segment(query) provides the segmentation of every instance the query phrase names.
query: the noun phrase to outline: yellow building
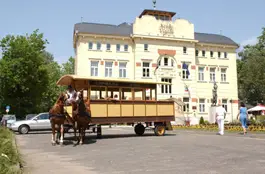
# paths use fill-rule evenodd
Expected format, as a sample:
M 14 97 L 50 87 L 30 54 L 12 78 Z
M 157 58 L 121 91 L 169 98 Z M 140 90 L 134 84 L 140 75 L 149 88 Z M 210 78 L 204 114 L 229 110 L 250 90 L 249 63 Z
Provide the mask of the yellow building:
M 182 116 L 200 119 L 202 115 L 205 119 L 209 119 L 210 110 L 214 80 L 218 86 L 217 92 L 218 96 L 218 102 L 222 102 L 228 113 L 226 119 L 228 121 L 235 119 L 238 111 L 237 75 L 236 66 L 236 49 L 240 46 L 228 37 L 222 35 L 205 33 L 198 33 L 194 31 L 194 25 L 186 19 L 177 19 L 173 20 L 175 13 L 173 12 L 154 10 L 145 10 L 135 19 L 134 23 L 122 23 L 118 25 L 78 22 L 74 27 L 73 44 L 76 56 L 75 75 L 121 78 L 130 79 L 144 79 L 147 81 L 164 81 L 172 83 L 173 85 L 159 86 L 158 98 L 161 99 L 172 97 L 176 98 L 184 103 Z M 179 120 L 183 120 L 184 117 L 180 117 Z

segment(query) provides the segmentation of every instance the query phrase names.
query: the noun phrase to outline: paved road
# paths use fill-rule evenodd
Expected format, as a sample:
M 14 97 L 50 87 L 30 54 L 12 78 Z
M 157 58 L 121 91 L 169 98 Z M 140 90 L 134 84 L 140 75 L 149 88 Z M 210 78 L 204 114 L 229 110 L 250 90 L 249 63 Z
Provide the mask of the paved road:
M 235 133 L 222 136 L 215 135 L 215 133 L 190 131 L 177 131 L 171 132 L 169 136 L 159 137 L 153 136 L 153 131 L 142 137 L 135 136 L 132 128 L 119 128 L 104 128 L 103 133 L 104 137 L 96 140 L 95 135 L 89 135 L 89 140 L 82 146 L 74 146 L 69 141 L 64 147 L 56 146 L 51 146 L 51 133 L 21 135 L 17 135 L 17 142 L 20 147 L 28 166 L 26 166 L 26 173 L 39 174 L 50 173 L 48 174 L 57 173 L 70 174 L 74 173 L 85 174 L 118 174 L 143 173 L 148 174 L 165 173 L 163 174 L 188 173 L 206 174 L 227 173 L 239 174 L 248 173 L 264 173 L 265 167 L 265 135 L 248 135 L 244 136 Z

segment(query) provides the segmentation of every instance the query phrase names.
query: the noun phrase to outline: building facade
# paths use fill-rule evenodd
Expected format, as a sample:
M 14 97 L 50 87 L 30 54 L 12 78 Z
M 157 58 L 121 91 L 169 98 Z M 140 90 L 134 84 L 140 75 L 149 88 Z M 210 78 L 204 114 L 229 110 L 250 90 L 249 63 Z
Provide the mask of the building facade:
M 238 111 L 237 75 L 236 64 L 236 50 L 239 45 L 226 36 L 221 35 L 195 32 L 193 24 L 187 20 L 183 19 L 177 19 L 173 20 L 175 13 L 171 12 L 155 10 L 144 10 L 135 20 L 133 24 L 125 23 L 115 25 L 92 23 L 77 23 L 74 27 L 73 45 L 75 50 L 75 74 L 82 76 L 94 76 L 112 78 L 139 79 L 149 81 L 163 81 L 171 83 L 173 85 L 158 85 L 158 98 L 163 99 L 172 97 L 176 98 L 184 103 L 182 107 L 183 115 L 198 118 L 203 117 L 208 120 L 212 101 L 212 92 L 215 81 L 218 87 L 217 92 L 218 98 L 218 102 L 222 103 L 228 113 L 226 119 L 228 121 L 235 119 Z

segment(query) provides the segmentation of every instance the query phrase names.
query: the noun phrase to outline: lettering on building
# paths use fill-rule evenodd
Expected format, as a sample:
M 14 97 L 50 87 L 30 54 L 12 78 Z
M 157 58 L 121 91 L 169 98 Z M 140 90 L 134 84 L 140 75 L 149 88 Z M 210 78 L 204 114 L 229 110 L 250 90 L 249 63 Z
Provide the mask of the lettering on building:
M 170 24 L 161 24 L 159 29 L 161 34 L 164 36 L 165 35 L 173 35 L 174 33 L 173 26 Z

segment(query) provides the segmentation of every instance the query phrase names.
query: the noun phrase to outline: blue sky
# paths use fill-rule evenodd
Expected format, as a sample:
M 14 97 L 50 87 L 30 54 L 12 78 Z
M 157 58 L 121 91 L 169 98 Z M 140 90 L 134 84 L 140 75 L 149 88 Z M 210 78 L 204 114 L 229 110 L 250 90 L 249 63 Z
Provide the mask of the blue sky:
M 134 22 L 135 18 L 145 9 L 152 9 L 152 0 L 73 0 L 1 0 L 0 7 L 0 39 L 8 34 L 21 34 L 30 33 L 36 29 L 39 29 L 50 43 L 46 49 L 53 54 L 56 60 L 60 63 L 66 62 L 69 57 L 74 55 L 72 44 L 72 36 L 74 24 L 80 22 L 82 16 L 84 22 L 91 22 L 113 24 L 119 24 L 123 22 Z M 242 44 L 255 43 L 256 37 L 261 34 L 262 27 L 265 27 L 265 0 L 211 0 L 157 0 L 157 10 L 166 10 L 176 12 L 176 17 L 187 19 L 194 24 L 196 32 L 211 33 L 219 33 L 222 29 L 222 34 L 231 38 L 237 43 Z

